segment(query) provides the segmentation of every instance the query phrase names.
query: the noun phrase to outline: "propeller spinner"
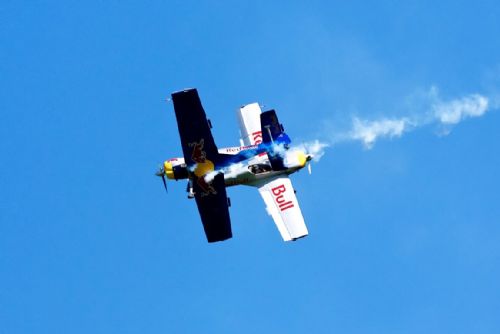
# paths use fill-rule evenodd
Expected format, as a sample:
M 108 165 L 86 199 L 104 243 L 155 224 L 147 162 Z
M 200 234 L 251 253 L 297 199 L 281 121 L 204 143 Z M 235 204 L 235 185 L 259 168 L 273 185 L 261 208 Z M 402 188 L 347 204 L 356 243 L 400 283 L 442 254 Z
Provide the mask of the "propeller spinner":
M 161 177 L 163 182 L 164 187 L 167 193 L 168 193 L 167 185 L 165 177 L 165 170 L 163 166 L 161 166 L 155 174 L 156 175 Z

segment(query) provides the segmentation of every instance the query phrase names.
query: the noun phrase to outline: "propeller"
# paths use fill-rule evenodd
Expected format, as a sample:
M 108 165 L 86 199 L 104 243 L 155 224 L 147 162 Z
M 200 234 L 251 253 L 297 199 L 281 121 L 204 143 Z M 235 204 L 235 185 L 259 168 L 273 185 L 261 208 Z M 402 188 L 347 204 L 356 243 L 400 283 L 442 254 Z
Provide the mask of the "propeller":
M 313 174 L 312 173 L 312 166 L 311 162 L 314 158 L 314 154 L 310 152 L 309 151 L 304 144 L 306 158 L 307 168 L 309 175 Z
M 164 175 L 160 176 L 162 177 L 162 182 L 163 180 L 164 187 L 167 193 L 168 193 L 167 185 L 166 180 Z
M 164 187 L 167 193 L 168 193 L 167 185 L 165 177 L 165 173 L 164 168 L 162 165 L 155 174 L 156 176 L 160 176 L 162 179 Z

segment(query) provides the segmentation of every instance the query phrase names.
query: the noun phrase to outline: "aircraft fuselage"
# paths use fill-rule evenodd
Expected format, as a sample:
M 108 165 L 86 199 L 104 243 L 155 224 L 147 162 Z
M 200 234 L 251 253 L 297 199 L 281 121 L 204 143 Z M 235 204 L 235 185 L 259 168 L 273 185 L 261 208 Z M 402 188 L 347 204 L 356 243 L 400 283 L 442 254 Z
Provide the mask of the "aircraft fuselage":
M 279 175 L 289 175 L 299 170 L 304 167 L 310 158 L 302 150 L 283 150 L 282 156 L 284 168 L 277 170 L 272 169 L 266 146 L 260 143 L 260 145 L 244 146 L 222 148 L 218 150 L 222 157 L 221 161 L 216 162 L 206 161 L 197 163 L 193 169 L 189 172 L 184 158 L 179 157 L 166 160 L 163 167 L 168 179 L 180 180 L 181 179 L 190 179 L 192 174 L 198 174 L 196 170 L 202 170 L 201 174 L 206 178 L 210 179 L 212 173 L 224 173 L 225 186 L 246 185 L 253 185 L 267 179 L 275 177 Z

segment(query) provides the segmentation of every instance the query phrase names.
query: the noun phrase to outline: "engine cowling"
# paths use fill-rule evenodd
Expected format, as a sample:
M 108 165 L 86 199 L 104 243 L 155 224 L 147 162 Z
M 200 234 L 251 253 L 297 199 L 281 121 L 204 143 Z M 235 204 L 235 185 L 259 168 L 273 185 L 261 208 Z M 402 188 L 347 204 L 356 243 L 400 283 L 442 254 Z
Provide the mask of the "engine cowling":
M 183 179 L 187 179 L 188 177 L 188 173 L 187 166 L 183 158 L 175 158 L 167 160 L 164 163 L 164 172 L 168 179 L 176 180 Z

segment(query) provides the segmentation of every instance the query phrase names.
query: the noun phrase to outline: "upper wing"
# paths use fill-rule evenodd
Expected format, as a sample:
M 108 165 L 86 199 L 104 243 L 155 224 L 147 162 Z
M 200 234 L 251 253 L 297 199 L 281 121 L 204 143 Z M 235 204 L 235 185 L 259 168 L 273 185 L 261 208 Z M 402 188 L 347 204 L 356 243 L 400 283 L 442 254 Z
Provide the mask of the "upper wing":
M 205 177 L 208 173 L 213 172 L 219 160 L 219 154 L 216 146 L 204 111 L 196 89 L 190 89 L 171 94 L 172 96 L 184 156 L 193 184 L 196 201 L 207 238 L 209 242 L 221 241 L 232 237 L 227 198 L 223 174 L 218 174 L 208 182 Z
M 284 241 L 296 240 L 309 234 L 290 180 L 287 176 L 281 176 L 259 186 L 258 190 L 265 202 L 268 213 L 272 216 L 275 223 Z
M 190 167 L 196 164 L 200 160 L 206 158 L 210 159 L 214 164 L 218 156 L 218 151 L 211 133 L 209 124 L 196 89 L 189 89 L 177 92 L 172 94 L 172 99 L 176 116 L 184 156 L 186 164 Z
M 239 122 L 241 139 L 240 139 L 242 146 L 247 146 L 260 144 L 262 141 L 262 137 L 261 124 L 260 119 L 261 109 L 258 103 L 253 103 L 241 107 L 238 111 L 238 120 Z

